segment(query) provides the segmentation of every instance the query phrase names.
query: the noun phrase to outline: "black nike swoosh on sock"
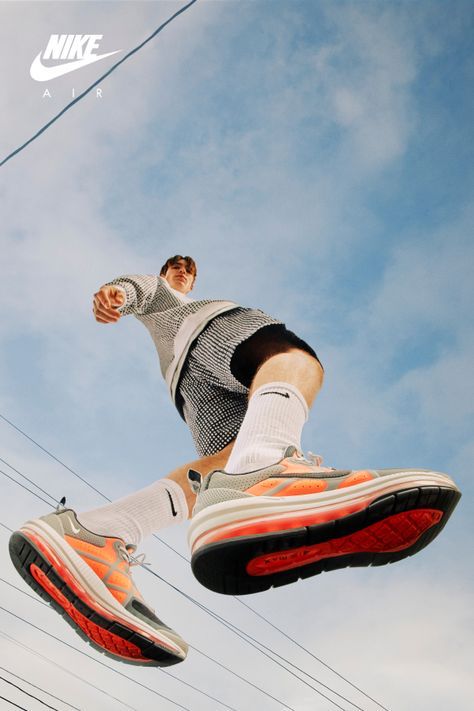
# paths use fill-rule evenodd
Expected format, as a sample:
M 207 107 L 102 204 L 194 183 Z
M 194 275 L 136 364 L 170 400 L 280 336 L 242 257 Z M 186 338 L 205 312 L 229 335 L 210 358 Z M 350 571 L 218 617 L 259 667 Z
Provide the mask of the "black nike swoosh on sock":
M 168 495 L 171 507 L 173 517 L 175 517 L 179 514 L 178 513 L 175 508 L 174 504 L 173 499 L 168 489 L 165 489 Z
M 267 394 L 275 394 L 289 399 L 290 397 L 291 396 L 287 393 L 282 393 L 274 391 L 268 391 L 260 394 L 263 396 Z

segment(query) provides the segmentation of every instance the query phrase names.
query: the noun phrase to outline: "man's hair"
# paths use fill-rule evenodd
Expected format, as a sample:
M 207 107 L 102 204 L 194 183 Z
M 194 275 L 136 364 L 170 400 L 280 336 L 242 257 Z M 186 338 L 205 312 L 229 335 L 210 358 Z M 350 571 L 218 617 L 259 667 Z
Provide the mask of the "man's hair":
M 160 272 L 160 276 L 165 276 L 166 273 L 169 267 L 177 264 L 181 260 L 185 262 L 186 268 L 196 279 L 197 273 L 197 267 L 195 262 L 193 258 L 189 256 L 175 255 L 166 260 L 165 264 L 161 268 Z

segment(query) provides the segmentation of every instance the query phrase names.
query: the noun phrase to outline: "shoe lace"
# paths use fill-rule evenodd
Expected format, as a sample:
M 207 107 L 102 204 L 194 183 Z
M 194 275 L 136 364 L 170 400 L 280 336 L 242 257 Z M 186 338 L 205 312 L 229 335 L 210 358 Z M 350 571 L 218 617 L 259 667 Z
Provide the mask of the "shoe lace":
M 302 460 L 303 459 L 308 462 L 320 471 L 325 472 L 334 471 L 335 469 L 334 467 L 330 467 L 322 466 L 323 462 L 323 457 L 308 450 L 306 457 L 302 456 Z
M 137 546 L 133 544 L 124 544 L 124 546 L 119 548 L 124 557 L 129 563 L 131 567 L 138 565 L 142 567 L 150 566 L 152 564 L 146 560 L 146 554 L 142 553 L 134 556 L 136 549 L 137 551 Z

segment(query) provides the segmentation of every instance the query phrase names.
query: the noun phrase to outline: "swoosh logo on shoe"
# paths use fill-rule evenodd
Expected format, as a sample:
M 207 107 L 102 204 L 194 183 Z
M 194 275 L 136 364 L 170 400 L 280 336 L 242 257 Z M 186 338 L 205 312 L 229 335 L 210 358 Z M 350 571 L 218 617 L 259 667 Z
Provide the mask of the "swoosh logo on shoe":
M 178 514 L 178 513 L 175 508 L 172 496 L 168 489 L 165 489 L 168 495 L 171 507 L 173 517 L 177 516 Z
M 75 534 L 79 534 L 80 532 L 80 528 L 76 528 L 73 523 L 70 522 L 70 526 L 72 530 Z
M 30 70 L 30 76 L 37 81 L 48 81 L 77 70 L 122 51 L 121 49 L 100 55 L 93 55 L 82 59 L 76 60 L 57 66 L 48 67 L 43 65 L 41 61 L 41 51 L 35 58 L 32 63 Z

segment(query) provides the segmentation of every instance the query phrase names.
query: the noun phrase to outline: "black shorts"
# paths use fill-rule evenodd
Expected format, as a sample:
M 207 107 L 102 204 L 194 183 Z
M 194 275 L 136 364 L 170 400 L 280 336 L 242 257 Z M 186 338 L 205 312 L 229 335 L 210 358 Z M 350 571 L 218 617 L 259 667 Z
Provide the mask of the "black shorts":
M 247 409 L 249 387 L 258 368 L 271 356 L 297 348 L 304 350 L 318 360 L 315 352 L 308 344 L 286 328 L 284 324 L 258 310 L 239 307 L 214 318 L 198 337 L 188 354 L 178 387 L 177 407 L 190 429 L 199 456 L 208 456 L 221 450 L 237 436 Z

